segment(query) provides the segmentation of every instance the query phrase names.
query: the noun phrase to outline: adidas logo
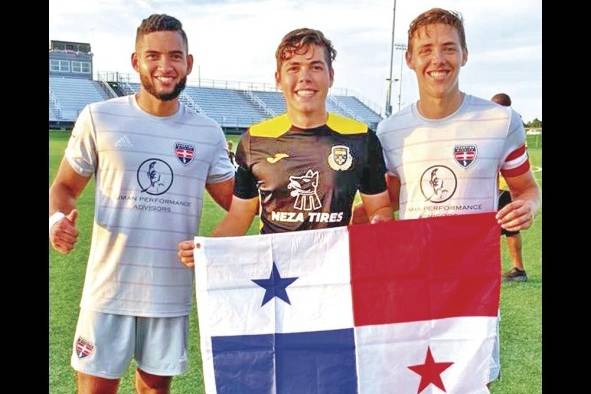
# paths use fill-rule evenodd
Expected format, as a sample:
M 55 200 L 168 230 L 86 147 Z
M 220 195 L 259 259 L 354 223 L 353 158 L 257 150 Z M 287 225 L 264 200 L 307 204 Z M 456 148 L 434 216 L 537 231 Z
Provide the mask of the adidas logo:
M 130 139 L 126 136 L 121 136 L 123 137 L 119 138 L 115 144 L 115 147 L 118 148 L 129 148 L 133 147 L 133 144 L 132 144 Z

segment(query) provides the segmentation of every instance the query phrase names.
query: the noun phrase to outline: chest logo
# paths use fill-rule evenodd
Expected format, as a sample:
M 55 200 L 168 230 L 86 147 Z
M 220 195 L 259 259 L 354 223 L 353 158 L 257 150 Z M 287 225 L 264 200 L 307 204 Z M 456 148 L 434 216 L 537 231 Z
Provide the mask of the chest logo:
M 309 211 L 318 209 L 322 207 L 322 205 L 317 195 L 317 190 L 319 178 L 318 171 L 313 172 L 310 168 L 303 176 L 290 176 L 289 179 L 288 190 L 292 190 L 290 194 L 292 197 L 296 197 L 294 204 L 294 208 L 300 210 Z
M 336 145 L 331 148 L 331 153 L 328 157 L 328 161 L 329 165 L 333 170 L 338 171 L 342 171 L 347 170 L 351 167 L 353 159 L 348 146 L 340 145 Z
M 195 152 L 195 148 L 193 144 L 179 143 L 177 142 L 175 145 L 175 155 L 183 165 L 187 165 L 193 160 Z
M 457 163 L 464 168 L 468 168 L 475 160 L 477 155 L 477 145 L 456 145 L 454 148 L 454 157 Z
M 174 176 L 173 175 L 172 169 L 169 164 L 162 160 L 155 158 L 150 158 L 152 159 L 145 160 L 139 167 L 137 171 L 137 181 L 141 188 L 141 193 L 145 192 L 151 195 L 160 195 L 165 193 L 172 185 Z
M 425 198 L 425 202 L 442 203 L 450 199 L 455 193 L 457 186 L 457 178 L 453 171 L 448 167 L 440 165 L 436 165 L 428 168 L 422 173 L 420 186 L 422 194 Z
M 290 156 L 284 153 L 277 153 L 273 156 L 275 157 L 267 157 L 266 160 L 268 162 L 272 164 L 273 164 L 281 160 L 282 159 L 287 158 Z

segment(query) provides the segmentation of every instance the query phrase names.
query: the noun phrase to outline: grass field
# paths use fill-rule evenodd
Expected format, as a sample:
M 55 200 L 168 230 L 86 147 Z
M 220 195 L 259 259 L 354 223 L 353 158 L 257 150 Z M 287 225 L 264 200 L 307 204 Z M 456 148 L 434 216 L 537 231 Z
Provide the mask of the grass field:
M 524 260 L 529 279 L 527 283 L 503 284 L 501 294 L 501 351 L 502 379 L 492 386 L 492 393 L 520 394 L 541 393 L 541 243 L 542 217 L 541 210 L 533 227 L 522 234 L 523 242 Z M 76 249 L 66 257 L 50 250 L 50 279 L 49 375 L 50 393 L 75 393 L 75 375 L 69 363 L 89 249 L 94 207 L 94 183 L 92 179 L 78 201 L 79 216 L 78 223 L 80 234 Z M 190 316 L 190 354 L 189 369 L 187 373 L 173 380 L 172 394 L 204 393 L 201 377 L 201 364 L 198 346 L 198 331 L 195 306 Z M 49 132 L 50 166 L 49 181 L 50 185 L 57 170 L 70 133 L 60 132 Z M 208 235 L 220 219 L 223 211 L 207 195 L 201 227 L 201 235 Z M 530 148 L 530 156 L 537 180 L 542 186 L 541 157 L 541 148 Z M 135 366 L 133 362 L 120 385 L 119 393 L 134 393 L 133 383 Z M 510 267 L 504 237 L 502 243 L 503 269 L 507 271 Z M 255 233 L 258 223 L 254 223 L 248 233 Z M 230 140 L 237 142 L 238 136 L 228 136 Z M 538 145 L 529 143 L 530 147 Z

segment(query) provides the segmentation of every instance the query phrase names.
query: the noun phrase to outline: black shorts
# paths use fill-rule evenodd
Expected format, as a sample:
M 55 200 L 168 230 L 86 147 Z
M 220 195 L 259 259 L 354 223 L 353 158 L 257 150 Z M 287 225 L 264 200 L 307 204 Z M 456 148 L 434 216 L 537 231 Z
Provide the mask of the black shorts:
M 502 190 L 499 196 L 498 203 L 498 210 L 502 210 L 501 209 L 512 201 L 511 197 L 510 192 L 506 190 Z M 502 228 L 501 229 L 501 235 L 509 236 L 513 236 L 519 234 L 519 231 L 509 231 Z

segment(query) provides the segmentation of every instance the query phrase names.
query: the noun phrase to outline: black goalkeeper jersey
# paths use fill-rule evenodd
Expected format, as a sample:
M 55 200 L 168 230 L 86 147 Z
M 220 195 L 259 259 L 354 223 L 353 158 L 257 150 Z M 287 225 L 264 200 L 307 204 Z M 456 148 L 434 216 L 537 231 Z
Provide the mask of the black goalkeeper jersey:
M 234 195 L 245 200 L 260 196 L 262 226 L 261 234 L 325 228 L 347 225 L 350 220 L 353 201 L 357 190 L 365 194 L 377 194 L 386 190 L 385 177 L 385 166 L 380 143 L 375 134 L 365 124 L 330 112 L 327 123 L 319 128 L 301 129 L 293 126 L 286 114 L 253 125 L 242 137 L 236 151 L 236 160 L 239 167 L 236 173 Z

